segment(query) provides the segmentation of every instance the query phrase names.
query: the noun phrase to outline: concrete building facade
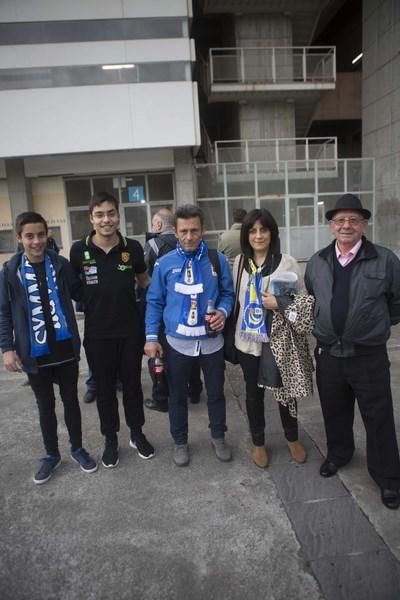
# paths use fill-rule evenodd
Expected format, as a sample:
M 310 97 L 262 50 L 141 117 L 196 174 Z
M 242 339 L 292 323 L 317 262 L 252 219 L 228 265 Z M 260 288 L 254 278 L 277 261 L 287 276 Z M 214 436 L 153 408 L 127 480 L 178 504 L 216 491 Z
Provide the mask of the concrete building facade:
M 190 37 L 192 6 L 187 0 L 159 0 L 110 2 L 106 0 L 82 0 L 78 3 L 67 4 L 61 0 L 43 0 L 33 3 L 22 0 L 6 0 L 0 4 L 0 129 L 2 133 L 0 141 L 0 250 L 5 258 L 15 247 L 12 225 L 18 212 L 31 208 L 40 211 L 50 224 L 64 253 L 68 253 L 70 243 L 88 233 L 87 205 L 90 197 L 95 191 L 107 190 L 117 196 L 121 204 L 121 231 L 142 240 L 150 225 L 152 212 L 160 205 L 170 205 L 195 199 L 192 166 L 192 148 L 200 144 L 197 85 L 191 76 L 195 58 L 194 42 Z
M 158 206 L 176 206 L 185 202 L 198 202 L 205 211 L 208 242 L 215 245 L 219 232 L 229 227 L 233 208 L 266 206 L 274 215 L 280 227 L 283 249 L 304 260 L 329 240 L 323 216 L 340 194 L 349 191 L 359 194 L 373 213 L 369 237 L 385 239 L 398 209 L 398 125 L 399 63 L 396 47 L 398 12 L 395 1 L 365 0 L 362 18 L 362 0 L 263 0 L 170 0 L 127 1 L 85 0 L 68 6 L 60 0 L 3 0 L 0 11 L 0 262 L 16 248 L 12 225 L 18 213 L 29 208 L 40 211 L 48 221 L 66 256 L 72 242 L 88 233 L 87 204 L 91 194 L 105 189 L 117 196 L 121 204 L 121 232 L 142 241 Z M 386 76 L 391 51 L 390 117 L 384 116 L 389 92 L 373 82 Z M 363 47 L 368 59 L 352 65 L 352 59 Z M 384 45 L 378 33 L 384 27 L 392 32 Z M 382 139 L 384 127 L 391 137 Z M 378 164 L 375 191 L 375 157 Z M 361 146 L 361 115 L 364 127 Z
M 389 246 L 400 255 L 400 237 L 399 233 L 400 215 L 400 3 L 396 0 L 363 0 L 363 58 L 362 83 L 363 155 L 375 156 L 376 174 L 376 240 Z

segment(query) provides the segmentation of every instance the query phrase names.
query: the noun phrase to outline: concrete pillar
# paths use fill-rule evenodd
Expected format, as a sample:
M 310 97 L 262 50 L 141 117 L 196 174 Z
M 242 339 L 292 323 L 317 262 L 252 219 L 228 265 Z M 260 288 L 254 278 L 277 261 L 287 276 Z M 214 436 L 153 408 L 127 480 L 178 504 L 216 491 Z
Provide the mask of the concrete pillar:
M 5 159 L 5 165 L 6 173 L 9 197 L 13 225 L 15 222 L 16 216 L 22 212 L 32 210 L 32 196 L 30 180 L 25 178 L 24 159 Z
M 239 105 L 239 127 L 241 139 L 290 138 L 295 136 L 295 117 L 294 104 L 283 102 L 269 102 L 257 100 L 251 101 Z M 235 27 L 236 45 L 240 47 L 292 47 L 292 22 L 286 15 L 266 15 L 247 15 L 236 18 Z M 272 65 L 270 54 L 261 50 L 245 55 L 246 73 L 254 69 L 257 78 L 262 73 L 267 77 L 272 77 Z M 289 80 L 292 74 L 292 57 L 290 53 L 282 52 L 276 56 L 277 73 L 281 78 L 285 73 Z M 256 156 L 258 151 L 254 150 L 250 160 L 275 160 L 275 154 L 274 149 L 265 151 L 263 147 Z M 291 155 L 283 158 L 293 158 Z M 270 157 L 267 152 L 272 152 Z
M 184 204 L 194 204 L 196 199 L 195 186 L 195 181 L 192 154 L 190 148 L 180 148 L 174 150 L 175 176 L 176 205 L 180 206 Z

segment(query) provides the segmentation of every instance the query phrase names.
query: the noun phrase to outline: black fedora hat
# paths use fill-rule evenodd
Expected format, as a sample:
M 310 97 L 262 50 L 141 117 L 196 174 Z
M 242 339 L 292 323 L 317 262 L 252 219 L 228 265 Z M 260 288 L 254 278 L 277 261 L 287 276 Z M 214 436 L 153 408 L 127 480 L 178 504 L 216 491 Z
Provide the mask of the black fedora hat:
M 359 212 L 363 215 L 364 218 L 368 220 L 371 216 L 371 212 L 363 207 L 359 198 L 353 194 L 347 193 L 340 197 L 337 201 L 334 209 L 329 210 L 325 214 L 327 220 L 331 220 L 336 212 L 343 210 L 351 210 Z

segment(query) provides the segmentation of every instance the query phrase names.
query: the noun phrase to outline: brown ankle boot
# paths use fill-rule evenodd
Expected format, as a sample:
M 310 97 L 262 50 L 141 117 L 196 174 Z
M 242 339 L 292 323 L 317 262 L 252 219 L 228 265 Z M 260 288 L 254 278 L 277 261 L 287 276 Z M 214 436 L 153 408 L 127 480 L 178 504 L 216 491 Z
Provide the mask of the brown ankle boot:
M 288 442 L 288 448 L 291 455 L 294 460 L 298 463 L 304 463 L 306 460 L 307 456 L 306 452 L 304 448 L 299 441 L 295 441 L 291 442 Z
M 268 456 L 267 451 L 264 445 L 262 446 L 253 446 L 252 450 L 251 451 L 251 457 L 253 461 L 258 467 L 262 468 L 266 468 L 268 465 Z

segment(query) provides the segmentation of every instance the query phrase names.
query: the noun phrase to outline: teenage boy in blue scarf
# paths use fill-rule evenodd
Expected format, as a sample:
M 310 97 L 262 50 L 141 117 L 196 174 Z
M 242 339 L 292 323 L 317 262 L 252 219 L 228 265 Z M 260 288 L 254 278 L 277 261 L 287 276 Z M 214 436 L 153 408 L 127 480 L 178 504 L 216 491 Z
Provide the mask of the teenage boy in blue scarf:
M 175 443 L 174 461 L 177 466 L 184 466 L 189 463 L 187 389 L 193 363 L 199 359 L 205 382 L 211 439 L 218 459 L 228 462 L 231 458 L 231 451 L 224 438 L 226 427 L 226 416 L 224 390 L 224 358 L 222 329 L 232 309 L 234 296 L 232 279 L 227 258 L 218 252 L 220 273 L 216 273 L 208 255 L 208 248 L 203 239 L 204 229 L 204 217 L 200 208 L 192 204 L 179 207 L 175 214 L 175 230 L 178 243 L 175 251 L 168 253 L 155 263 L 152 279 L 147 295 L 145 353 L 151 358 L 163 355 L 163 348 L 159 342 L 158 335 L 163 321 L 166 338 L 166 360 L 169 391 L 169 407 L 170 429 Z M 213 304 L 214 310 L 208 324 L 215 335 L 207 334 L 206 313 L 208 303 Z
M 97 464 L 82 446 L 81 416 L 77 392 L 78 368 L 80 341 L 71 298 L 76 283 L 68 261 L 47 248 L 48 230 L 46 222 L 40 214 L 33 212 L 23 212 L 16 219 L 17 239 L 23 249 L 6 262 L 0 273 L 0 345 L 6 370 L 10 372 L 26 371 L 32 389 L 35 395 L 39 411 L 39 419 L 46 453 L 33 480 L 35 484 L 42 484 L 47 482 L 61 461 L 58 443 L 55 407 L 54 380 L 58 382 L 64 409 L 64 417 L 71 444 L 71 458 L 80 465 L 82 472 L 91 473 L 97 471 Z

